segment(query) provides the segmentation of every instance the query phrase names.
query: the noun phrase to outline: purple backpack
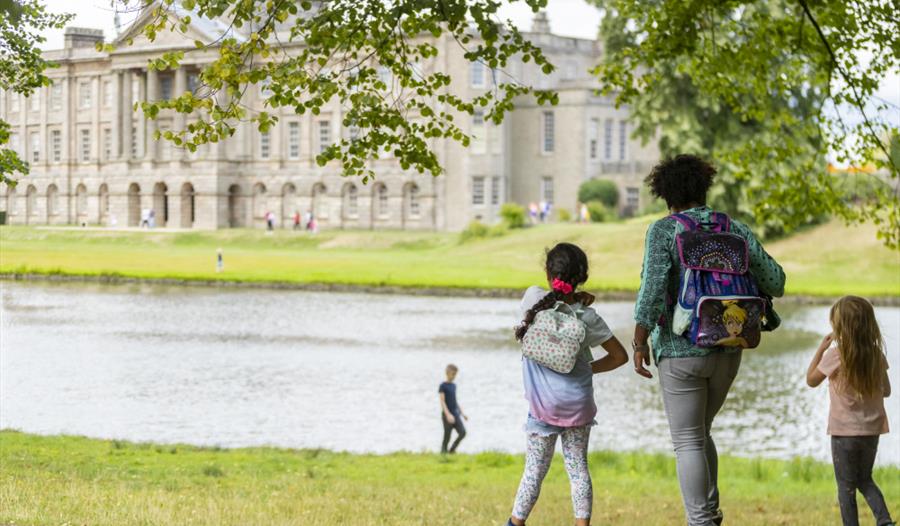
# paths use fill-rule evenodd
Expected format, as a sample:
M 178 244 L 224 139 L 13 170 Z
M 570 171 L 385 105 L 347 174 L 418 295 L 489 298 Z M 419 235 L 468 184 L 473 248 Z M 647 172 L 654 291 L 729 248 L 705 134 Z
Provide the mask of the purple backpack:
M 672 326 L 672 331 L 687 338 L 698 347 L 725 347 L 754 348 L 759 345 L 762 326 L 765 317 L 766 301 L 760 297 L 757 285 L 749 270 L 749 256 L 747 240 L 730 231 L 731 221 L 727 215 L 712 211 L 707 218 L 699 222 L 685 214 L 677 213 L 670 216 L 683 228 L 676 233 L 676 244 L 682 272 Z

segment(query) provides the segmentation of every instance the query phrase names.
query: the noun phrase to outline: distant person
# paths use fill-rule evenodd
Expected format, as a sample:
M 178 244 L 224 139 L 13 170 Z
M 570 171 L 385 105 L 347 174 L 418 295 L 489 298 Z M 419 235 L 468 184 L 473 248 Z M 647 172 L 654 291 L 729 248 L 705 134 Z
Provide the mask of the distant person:
M 216 272 L 219 273 L 224 270 L 224 266 L 223 251 L 221 248 L 217 248 L 216 268 Z
M 770 257 L 748 227 L 706 206 L 707 194 L 716 173 L 713 166 L 696 155 L 679 155 L 657 164 L 645 180 L 652 194 L 666 201 L 670 215 L 652 223 L 647 231 L 640 288 L 634 311 L 635 326 L 633 340 L 635 373 L 650 379 L 651 347 L 648 342 L 652 335 L 652 354 L 658 369 L 660 388 L 676 459 L 676 467 L 688 526 L 709 526 L 722 524 L 718 487 L 718 456 L 711 432 L 716 415 L 722 407 L 740 367 L 743 348 L 758 345 L 761 329 L 772 330 L 777 324 L 777 317 L 766 298 L 779 297 L 784 293 L 785 275 L 780 265 Z M 686 299 L 703 297 L 703 311 L 697 303 L 686 309 L 683 300 L 673 301 L 675 297 Z M 688 239 L 695 243 L 686 249 L 680 241 Z M 697 278 L 680 283 L 684 275 Z
M 142 228 L 147 227 L 145 228 L 150 228 L 150 210 L 145 208 L 141 210 L 141 218 L 139 226 Z
M 546 214 L 547 202 L 543 200 L 539 202 L 538 207 L 538 214 L 540 223 L 544 223 L 546 219 Z
M 546 222 L 550 220 L 552 209 L 552 204 L 548 201 L 543 201 L 541 205 L 541 221 Z
M 818 387 L 827 377 L 830 403 L 827 432 L 831 437 L 831 450 L 843 526 L 859 526 L 856 490 L 863 495 L 871 510 L 878 526 L 894 525 L 883 496 L 872 475 L 880 435 L 888 433 L 889 428 L 883 400 L 891 393 L 884 342 L 871 304 L 865 299 L 855 296 L 844 296 L 833 305 L 830 312 L 830 321 L 833 332 L 825 336 L 815 353 L 807 371 L 807 382 L 810 387 Z
M 308 211 L 307 231 L 312 234 L 316 234 L 318 230 L 318 223 L 316 217 L 314 213 L 310 211 L 309 213 Z
M 536 224 L 538 220 L 539 209 L 537 203 L 531 202 L 528 208 L 529 216 L 529 220 L 532 225 Z
M 267 211 L 265 215 L 265 217 L 267 225 L 267 230 L 271 233 L 274 229 L 275 216 L 272 211 Z
M 536 285 L 527 289 L 520 305 L 521 324 L 515 329 L 516 340 L 522 341 L 531 336 L 528 331 L 539 330 L 535 333 L 539 339 L 544 330 L 533 326 L 539 319 L 539 314 L 549 310 L 565 313 L 583 328 L 583 337 L 578 345 L 574 369 L 564 374 L 523 356 L 522 362 L 525 397 L 530 405 L 525 427 L 527 438 L 524 471 L 507 526 L 523 526 L 537 501 L 543 480 L 551 465 L 557 440 L 561 440 L 565 465 L 571 484 L 571 493 L 576 525 L 589 525 L 592 511 L 592 482 L 587 463 L 589 435 L 597 410 L 594 398 L 592 374 L 610 371 L 628 362 L 626 350 L 613 335 L 606 323 L 590 305 L 594 299 L 590 294 L 574 291 L 588 279 L 588 262 L 585 253 L 574 244 L 560 243 L 547 253 L 545 267 L 550 292 Z M 601 346 L 608 354 L 594 361 L 591 348 Z M 547 337 L 542 347 L 548 349 L 560 344 L 558 339 Z
M 460 443 L 466 437 L 466 430 L 462 419 L 469 420 L 458 403 L 455 378 L 459 369 L 453 363 L 446 366 L 446 381 L 441 383 L 438 390 L 439 394 L 443 427 L 443 438 L 441 448 L 441 454 L 455 453 Z M 458 434 L 448 451 L 448 446 L 453 429 Z
M 155 228 L 155 212 L 154 208 L 149 210 L 148 219 L 148 227 L 152 229 L 153 228 Z
M 299 211 L 295 211 L 295 212 L 292 219 L 293 219 L 293 230 L 295 231 L 299 229 L 300 227 L 301 217 Z
M 581 222 L 586 223 L 590 223 L 591 219 L 589 209 L 586 203 L 582 203 L 580 207 L 580 218 Z
M 108 216 L 108 226 L 114 229 L 117 225 L 117 219 L 115 215 L 110 213 Z

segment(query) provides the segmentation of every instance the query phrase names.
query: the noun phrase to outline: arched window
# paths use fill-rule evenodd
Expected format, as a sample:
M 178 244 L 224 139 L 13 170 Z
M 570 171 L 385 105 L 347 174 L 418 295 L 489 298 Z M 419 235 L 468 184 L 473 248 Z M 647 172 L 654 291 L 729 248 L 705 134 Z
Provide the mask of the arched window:
M 59 214 L 59 208 L 58 187 L 54 184 L 48 185 L 46 196 L 47 201 L 46 206 L 46 210 L 48 217 L 48 223 L 51 216 L 55 216 Z
M 240 186 L 235 184 L 230 186 L 228 192 L 228 213 L 229 227 L 234 228 L 243 227 L 245 214 L 244 209 L 244 198 L 242 194 Z
M 253 205 L 252 203 L 254 217 L 263 219 L 267 211 L 266 196 L 266 187 L 261 183 L 257 183 L 253 188 Z
M 165 183 L 159 182 L 154 185 L 153 198 L 153 208 L 154 226 L 165 227 L 168 219 L 168 189 Z
M 389 216 L 389 198 L 387 186 L 379 182 L 374 189 L 374 204 L 376 217 L 381 218 L 385 218 Z
M 405 212 L 408 218 L 419 218 L 421 211 L 419 189 L 417 185 L 413 183 L 409 183 L 405 189 L 405 202 L 404 204 Z
M 312 192 L 312 211 L 315 216 L 319 218 L 324 218 L 328 216 L 328 210 L 326 204 L 327 190 L 324 184 L 318 183 L 314 185 Z
M 350 183 L 344 186 L 343 197 L 343 216 L 348 219 L 358 217 L 358 189 L 354 184 Z

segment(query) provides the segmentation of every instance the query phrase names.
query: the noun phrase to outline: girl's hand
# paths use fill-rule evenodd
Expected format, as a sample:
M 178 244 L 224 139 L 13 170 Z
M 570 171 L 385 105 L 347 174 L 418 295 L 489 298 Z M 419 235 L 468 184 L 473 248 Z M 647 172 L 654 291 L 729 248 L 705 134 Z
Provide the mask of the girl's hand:
M 467 415 L 464 414 L 462 415 L 465 421 L 468 421 L 469 419 Z
M 445 416 L 449 424 L 455 424 L 455 417 L 451 414 L 447 413 Z
M 595 296 L 587 292 L 583 291 L 578 291 L 574 296 L 575 300 L 580 303 L 585 307 L 590 306 L 595 300 Z
M 833 333 L 829 333 L 824 337 L 817 350 L 817 352 L 821 353 L 828 349 L 832 344 L 834 340 L 834 336 Z

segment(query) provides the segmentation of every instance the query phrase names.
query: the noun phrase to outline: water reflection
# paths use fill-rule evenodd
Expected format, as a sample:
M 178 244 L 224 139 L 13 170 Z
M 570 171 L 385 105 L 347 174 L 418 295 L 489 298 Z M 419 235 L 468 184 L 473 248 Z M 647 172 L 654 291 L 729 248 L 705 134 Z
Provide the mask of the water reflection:
M 0 426 L 40 433 L 69 433 L 137 440 L 239 446 L 267 444 L 289 447 L 317 447 L 355 451 L 437 450 L 441 431 L 436 390 L 446 362 L 459 364 L 459 399 L 471 418 L 463 450 L 523 450 L 521 427 L 527 406 L 523 401 L 518 350 L 511 338 L 516 301 L 463 298 L 441 298 L 256 290 L 226 290 L 138 285 L 118 286 L 3 283 L 0 316 Z M 784 328 L 765 338 L 763 348 L 745 353 L 741 373 L 717 422 L 716 438 L 720 451 L 743 455 L 829 457 L 825 430 L 827 390 L 807 390 L 803 379 L 810 354 L 827 328 L 827 307 L 781 306 Z M 641 380 L 627 368 L 595 377 L 599 424 L 592 434 L 592 448 L 670 450 L 670 441 L 656 381 Z M 887 402 L 892 426 L 899 427 L 900 308 L 878 308 L 878 314 L 888 342 L 895 393 Z M 624 343 L 630 341 L 631 303 L 604 303 L 597 308 Z M 878 462 L 900 464 L 900 435 L 895 431 L 883 439 Z

